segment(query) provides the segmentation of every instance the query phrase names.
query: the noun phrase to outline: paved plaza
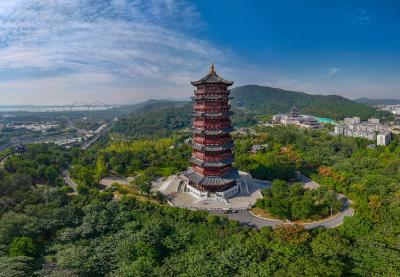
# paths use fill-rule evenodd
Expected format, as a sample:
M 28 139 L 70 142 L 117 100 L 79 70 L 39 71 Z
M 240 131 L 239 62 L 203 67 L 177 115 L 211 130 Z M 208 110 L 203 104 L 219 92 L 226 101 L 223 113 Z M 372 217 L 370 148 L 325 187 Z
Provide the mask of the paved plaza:
M 125 178 L 114 176 L 107 176 L 109 177 L 102 178 L 99 182 L 99 184 L 105 187 L 109 187 L 113 185 L 113 184 L 128 185 L 133 179 L 134 181 L 134 177 L 129 177 Z
M 236 209 L 247 209 L 254 205 L 258 198 L 262 198 L 261 191 L 259 190 L 271 186 L 270 182 L 266 181 L 255 180 L 248 174 L 240 171 L 240 185 L 241 189 L 240 192 L 229 198 L 224 201 L 212 199 L 207 199 L 205 200 L 194 197 L 191 193 L 185 191 L 185 187 L 187 183 L 187 179 L 182 175 L 177 175 L 171 176 L 165 179 L 160 179 L 153 182 L 153 191 L 159 191 L 166 195 L 171 205 L 196 210 L 200 209 L 203 210 L 213 210 Z

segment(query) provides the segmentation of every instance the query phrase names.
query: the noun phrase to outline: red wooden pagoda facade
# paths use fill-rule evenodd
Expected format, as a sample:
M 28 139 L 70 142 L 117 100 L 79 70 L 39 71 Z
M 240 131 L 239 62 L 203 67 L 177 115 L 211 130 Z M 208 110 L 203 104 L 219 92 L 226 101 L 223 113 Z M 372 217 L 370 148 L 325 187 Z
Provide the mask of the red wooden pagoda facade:
M 232 163 L 234 158 L 232 153 L 233 141 L 230 132 L 233 130 L 230 119 L 231 111 L 229 101 L 231 98 L 228 88 L 234 82 L 225 80 L 216 73 L 213 64 L 212 64 L 208 75 L 198 81 L 191 82 L 196 87 L 195 94 L 193 129 L 193 147 L 191 161 L 192 165 L 186 175 L 189 180 L 189 185 L 199 191 L 204 192 L 222 192 L 236 187 L 236 193 L 237 189 L 236 179 L 239 177 L 238 170 L 232 167 Z

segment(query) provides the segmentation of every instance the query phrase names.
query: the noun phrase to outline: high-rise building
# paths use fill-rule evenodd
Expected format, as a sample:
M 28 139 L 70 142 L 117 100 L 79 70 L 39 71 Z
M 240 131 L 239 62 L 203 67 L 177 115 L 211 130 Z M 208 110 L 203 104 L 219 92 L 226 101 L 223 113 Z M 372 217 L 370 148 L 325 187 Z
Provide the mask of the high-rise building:
M 377 145 L 380 145 L 385 146 L 389 144 L 391 140 L 391 133 L 389 132 L 384 132 L 386 133 L 381 133 L 377 135 Z
M 233 129 L 230 119 L 232 113 L 230 107 L 229 101 L 231 98 L 228 88 L 234 82 L 225 80 L 217 74 L 213 63 L 209 72 L 204 78 L 190 83 L 196 87 L 194 100 L 193 141 L 191 163 L 191 168 L 187 171 L 185 175 L 189 180 L 186 190 L 192 194 L 201 198 L 210 197 L 211 194 L 217 197 L 227 198 L 239 192 L 239 187 L 236 180 L 239 178 L 238 170 L 231 165 L 234 159 L 232 151 L 233 145 L 233 141 L 230 133 Z

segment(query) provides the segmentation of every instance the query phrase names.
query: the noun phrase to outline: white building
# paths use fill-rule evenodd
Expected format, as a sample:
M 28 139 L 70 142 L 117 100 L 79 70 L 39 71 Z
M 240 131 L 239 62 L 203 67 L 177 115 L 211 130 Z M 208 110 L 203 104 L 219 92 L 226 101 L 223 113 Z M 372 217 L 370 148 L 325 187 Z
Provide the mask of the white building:
M 363 138 L 374 141 L 377 138 L 377 145 L 386 145 L 390 142 L 391 138 L 390 127 L 386 125 L 380 123 L 379 119 L 373 118 L 368 119 L 368 121 L 361 122 L 359 117 L 355 117 L 351 118 L 345 118 L 344 123 L 335 126 L 335 134 L 347 136 L 352 137 L 358 137 Z M 381 143 L 386 143 L 384 144 L 378 144 L 378 138 L 377 133 L 381 134 L 380 139 Z
M 344 134 L 344 127 L 345 129 L 344 125 L 338 125 L 340 124 L 336 125 L 335 126 L 334 131 L 335 129 L 335 134 L 342 135 Z
M 389 132 L 385 132 L 387 133 L 381 133 L 377 135 L 377 145 L 381 145 L 385 146 L 389 144 L 391 140 L 391 133 Z
M 360 117 L 354 117 L 352 118 L 345 118 L 344 121 L 345 124 L 359 124 L 361 121 Z

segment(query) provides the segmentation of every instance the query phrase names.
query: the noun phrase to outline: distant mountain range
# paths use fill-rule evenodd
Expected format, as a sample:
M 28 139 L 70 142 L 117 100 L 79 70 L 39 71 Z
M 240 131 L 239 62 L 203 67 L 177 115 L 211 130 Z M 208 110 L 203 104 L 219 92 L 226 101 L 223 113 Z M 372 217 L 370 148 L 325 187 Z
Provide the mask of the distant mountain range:
M 312 95 L 300 92 L 289 91 L 270 87 L 253 85 L 247 85 L 234 88 L 231 91 L 233 97 L 232 104 L 232 108 L 235 112 L 232 118 L 233 125 L 237 127 L 250 125 L 256 123 L 254 115 L 270 115 L 278 113 L 285 113 L 290 111 L 292 107 L 296 106 L 301 109 L 301 113 L 306 114 L 323 117 L 328 117 L 334 119 L 341 119 L 345 117 L 360 116 L 363 120 L 372 117 L 384 118 L 393 116 L 387 112 L 378 111 L 364 104 L 353 101 L 337 95 Z M 173 131 L 185 128 L 190 127 L 192 118 L 192 105 L 191 101 L 158 100 L 153 99 L 148 101 L 128 107 L 129 115 L 122 118 L 117 122 L 113 128 L 114 132 L 133 138 L 156 137 L 162 137 L 170 135 Z
M 231 91 L 234 98 L 232 103 L 234 107 L 254 112 L 258 114 L 272 114 L 289 112 L 292 107 L 296 106 L 300 108 L 301 113 L 323 117 L 327 117 L 335 119 L 341 119 L 345 117 L 356 116 L 360 116 L 363 120 L 374 116 L 382 118 L 390 115 L 389 113 L 378 111 L 362 103 L 359 103 L 337 95 L 314 95 L 264 86 L 252 85 L 247 85 L 234 88 Z
M 372 99 L 363 97 L 363 98 L 356 99 L 353 101 L 364 104 L 371 106 L 382 105 L 395 105 L 400 104 L 400 99 Z

